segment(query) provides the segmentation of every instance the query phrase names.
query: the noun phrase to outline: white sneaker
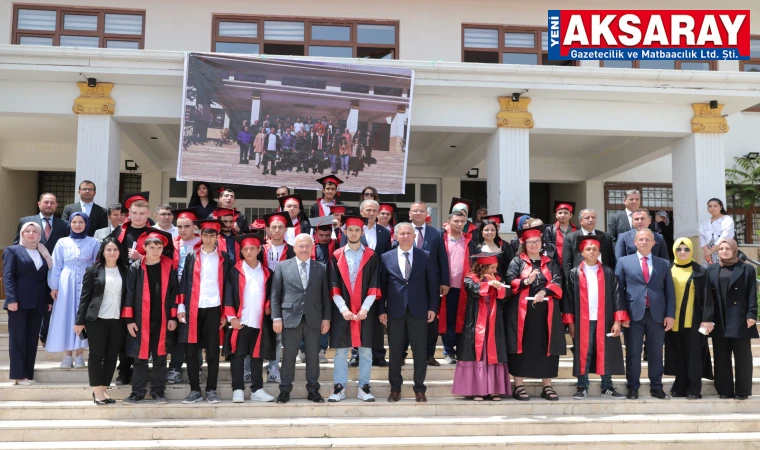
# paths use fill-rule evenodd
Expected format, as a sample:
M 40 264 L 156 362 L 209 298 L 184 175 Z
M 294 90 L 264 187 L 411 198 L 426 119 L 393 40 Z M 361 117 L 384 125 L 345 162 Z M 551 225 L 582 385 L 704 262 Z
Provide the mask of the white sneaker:
M 60 363 L 60 368 L 72 368 L 73 366 L 73 357 L 71 356 L 65 356 L 61 364 Z
M 345 389 L 343 385 L 339 384 L 335 384 L 334 387 L 334 392 L 328 398 L 328 402 L 340 402 L 340 401 L 345 399 L 346 398 L 345 393 Z
M 297 357 L 297 362 L 300 363 L 305 363 L 306 361 L 306 357 L 304 352 L 299 350 Z
M 270 383 L 281 383 L 281 379 L 280 375 L 279 370 L 276 366 L 269 370 L 271 371 L 269 372 L 268 381 Z
M 328 363 L 328 359 L 326 357 L 326 350 L 321 350 L 319 354 L 319 363 Z
M 234 390 L 232 400 L 233 403 L 244 403 L 244 398 L 245 398 L 244 394 L 244 390 L 236 389 L 238 390 Z
M 74 361 L 74 368 L 78 368 L 77 369 L 86 367 L 83 356 L 81 355 L 79 356 L 77 356 Z
M 250 394 L 250 401 L 267 402 L 274 402 L 276 398 L 269 394 L 263 389 L 258 389 L 258 390 Z
M 444 360 L 446 364 L 456 364 L 457 362 L 455 358 L 450 355 L 445 355 Z
M 371 392 L 370 391 L 369 386 L 370 385 L 366 384 L 365 385 L 359 388 L 358 391 L 357 398 L 362 401 L 367 402 L 374 402 L 375 398 Z

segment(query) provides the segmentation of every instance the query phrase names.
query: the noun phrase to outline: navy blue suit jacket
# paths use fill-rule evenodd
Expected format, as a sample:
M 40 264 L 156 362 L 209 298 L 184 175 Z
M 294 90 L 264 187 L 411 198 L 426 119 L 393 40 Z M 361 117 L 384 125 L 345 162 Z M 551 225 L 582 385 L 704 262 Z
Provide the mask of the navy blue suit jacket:
M 649 297 L 650 313 L 655 321 L 662 322 L 665 317 L 675 318 L 675 291 L 670 269 L 670 264 L 668 260 L 650 254 L 649 262 L 652 266 L 652 271 L 647 284 L 644 280 L 643 271 L 638 258 L 638 254 L 632 254 L 621 258 L 617 260 L 615 272 L 620 290 L 624 293 L 627 307 L 631 320 L 638 321 L 643 318 L 646 307 L 646 297 Z
M 450 278 L 449 263 L 444 242 L 440 231 L 427 225 L 425 229 L 422 249 L 429 253 L 433 270 L 438 286 L 443 285 L 450 286 Z
M 48 267 L 43 258 L 43 265 L 38 270 L 25 248 L 20 245 L 13 245 L 5 248 L 3 255 L 3 279 L 6 296 L 3 308 L 7 310 L 9 304 L 17 303 L 19 309 L 32 309 L 41 312 L 47 311 L 47 305 L 53 303 L 47 281 Z
M 390 237 L 390 232 L 382 226 L 376 224 L 375 226 L 377 238 L 376 247 L 372 250 L 379 256 L 392 249 L 392 245 Z M 347 237 L 344 233 L 341 233 L 340 247 L 346 246 L 348 242 Z M 365 236 L 363 234 L 360 240 L 365 247 L 369 247 L 368 246 Z
M 404 279 L 403 270 L 399 265 L 397 250 L 384 253 L 381 257 L 380 288 L 381 286 L 382 297 L 378 314 L 388 314 L 388 318 L 395 319 L 403 318 L 408 307 L 412 317 L 419 318 L 427 318 L 428 311 L 438 311 L 439 297 L 439 285 L 436 280 L 428 260 L 430 256 L 427 251 L 414 247 L 412 247 L 412 270 L 408 280 Z
M 20 230 L 23 225 L 28 222 L 36 222 L 41 228 L 41 241 L 51 255 L 59 239 L 65 237 L 69 236 L 68 222 L 60 218 L 53 217 L 51 223 L 51 232 L 49 238 L 46 238 L 44 231 L 45 226 L 38 212 L 38 214 L 21 218 L 18 225 L 16 236 L 13 242 L 14 245 L 20 243 Z
M 634 241 L 636 230 L 631 230 L 618 235 L 615 247 L 615 258 L 618 259 L 628 255 L 634 254 L 638 253 Z M 669 261 L 669 255 L 666 244 L 662 235 L 654 231 L 655 243 L 651 251 L 653 255 Z

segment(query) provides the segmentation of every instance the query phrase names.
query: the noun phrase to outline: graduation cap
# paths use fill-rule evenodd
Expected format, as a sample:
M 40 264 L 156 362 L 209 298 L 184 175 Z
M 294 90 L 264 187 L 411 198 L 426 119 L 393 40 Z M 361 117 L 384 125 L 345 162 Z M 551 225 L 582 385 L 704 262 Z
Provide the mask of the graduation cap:
M 177 220 L 182 219 L 189 219 L 194 222 L 199 220 L 198 213 L 196 208 L 186 208 L 184 209 L 178 209 L 172 211 L 174 215 Z
M 395 213 L 397 209 L 397 205 L 394 203 L 379 203 L 379 211 L 385 211 L 389 212 L 393 215 Z
M 605 241 L 605 235 L 581 235 L 583 236 L 578 236 L 578 240 L 577 245 L 578 251 L 582 252 L 587 244 L 592 243 L 596 244 L 600 251 Z
M 351 226 L 357 226 L 361 228 L 363 228 L 367 222 L 367 219 L 359 216 L 344 216 L 343 218 L 343 222 L 346 227 Z
M 279 221 L 283 222 L 286 228 L 293 227 L 293 224 L 287 213 L 279 212 L 267 214 L 262 217 L 267 227 L 271 226 L 271 223 L 275 221 Z
M 264 242 L 266 237 L 266 232 L 262 230 L 257 230 L 250 233 L 238 235 L 233 238 L 234 240 L 239 246 L 241 250 L 245 247 L 253 245 L 260 248 Z
M 222 220 L 209 219 L 196 221 L 193 223 L 200 229 L 202 234 L 206 230 L 212 230 L 219 234 L 223 225 Z
M 211 213 L 211 217 L 214 219 L 219 219 L 220 217 L 229 216 L 234 216 L 235 212 L 233 209 L 223 208 L 217 208 Z
M 249 227 L 252 230 L 265 230 L 266 226 L 266 221 L 262 218 L 258 218 L 253 221 Z
M 289 200 L 294 199 L 298 201 L 300 211 L 303 213 L 304 209 L 302 201 L 300 194 L 289 194 L 289 195 L 277 198 L 281 207 L 284 211 L 285 207 L 285 203 Z
M 544 225 L 534 226 L 535 227 L 524 228 L 520 230 L 517 230 L 517 236 L 522 243 L 529 239 L 539 237 L 537 238 L 541 238 L 543 234 L 544 229 Z
M 347 207 L 343 205 L 333 205 L 335 206 L 330 206 L 330 210 L 331 214 L 338 214 L 345 215 L 347 212 Z
M 344 182 L 334 175 L 330 175 L 323 177 L 316 180 L 318 182 L 323 186 L 323 189 L 325 187 L 327 183 L 331 183 L 333 184 L 338 188 L 340 184 L 344 184 L 342 183 Z M 340 195 L 340 192 L 337 192 L 337 195 Z
M 172 234 L 159 229 L 152 229 L 148 232 L 144 233 L 141 237 L 145 237 L 143 238 L 141 243 L 138 237 L 138 242 L 137 249 L 140 249 L 143 245 L 145 240 L 149 238 L 158 238 L 162 243 L 164 247 L 162 254 L 166 256 L 172 257 L 174 251 L 173 238 Z
M 452 200 L 449 213 L 459 210 L 465 209 L 468 219 L 473 211 L 475 206 L 475 202 L 470 200 L 461 199 L 461 198 L 454 197 Z
M 323 217 L 310 218 L 309 220 L 310 224 L 313 229 L 320 229 L 324 231 L 332 230 L 332 224 L 333 216 L 321 216 Z
M 481 253 L 468 257 L 475 262 L 481 265 L 489 265 L 498 263 L 498 256 L 502 252 L 491 252 L 487 253 Z
M 141 200 L 147 202 L 149 201 L 150 192 L 141 192 L 137 193 L 128 193 L 123 195 L 121 204 L 122 204 L 124 209 L 128 210 L 133 202 Z
M 496 214 L 494 215 L 490 215 L 483 217 L 483 220 L 489 220 L 494 222 L 498 225 L 504 224 L 504 219 L 502 214 Z M 498 228 L 498 226 L 497 225 L 497 230 Z
M 571 215 L 574 214 L 576 202 L 560 201 L 554 201 L 554 205 L 555 213 L 562 209 L 565 209 L 569 211 Z
M 531 217 L 529 213 L 515 212 L 513 217 L 512 226 L 512 232 L 516 232 L 521 229 L 524 221 Z

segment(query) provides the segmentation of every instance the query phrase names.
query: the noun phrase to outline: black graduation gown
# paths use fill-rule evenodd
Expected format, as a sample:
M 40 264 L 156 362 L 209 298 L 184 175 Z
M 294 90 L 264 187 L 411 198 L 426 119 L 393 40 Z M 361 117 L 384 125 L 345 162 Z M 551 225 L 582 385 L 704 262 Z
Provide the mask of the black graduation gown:
M 669 375 L 676 375 L 675 340 L 678 334 L 686 333 L 691 341 L 692 348 L 700 348 L 699 354 L 701 358 L 701 377 L 707 379 L 713 379 L 712 361 L 709 350 L 708 337 L 703 335 L 698 331 L 702 322 L 713 322 L 714 305 L 711 288 L 708 281 L 707 269 L 692 261 L 692 275 L 689 281 L 694 284 L 695 292 L 691 327 L 687 329 L 684 325 L 688 297 L 690 289 L 687 284 L 679 315 L 679 331 L 671 330 L 665 333 L 665 339 L 664 374 Z
M 489 344 L 495 346 L 495 352 L 487 351 L 488 356 L 496 355 L 498 363 L 507 363 L 507 350 L 506 327 L 502 318 L 505 301 L 510 295 L 510 288 L 504 288 L 497 290 L 491 287 L 484 281 L 480 281 L 476 275 L 468 274 L 464 279 L 463 290 L 467 291 L 467 299 L 463 329 L 457 347 L 457 361 L 479 361 L 476 349 L 476 345 L 479 340 L 484 347 Z M 491 302 L 495 309 L 492 316 L 486 311 L 480 311 L 486 304 L 484 295 L 491 295 Z M 489 320 L 489 336 L 482 336 L 476 340 L 476 335 L 480 329 L 486 331 L 486 320 Z M 503 298 L 497 298 L 500 294 Z
M 148 234 L 154 230 L 148 223 L 144 228 L 136 229 L 131 226 L 131 222 L 127 220 L 120 227 L 116 227 L 109 236 L 114 238 L 119 242 L 121 259 L 127 264 L 132 264 L 134 261 L 128 258 L 128 249 L 133 248 L 135 242 L 138 244 L 134 247 L 141 255 L 145 255 L 143 243 Z M 174 259 L 173 250 L 170 246 L 164 246 L 162 254 L 170 259 Z M 143 230 L 142 234 L 136 230 Z
M 543 242 L 546 244 L 550 244 L 554 247 L 553 254 L 549 256 L 557 263 L 560 268 L 562 268 L 562 261 L 565 241 L 568 235 L 577 230 L 576 226 L 570 222 L 568 232 L 562 234 L 562 241 L 561 246 L 557 236 L 559 232 L 559 223 L 555 221 L 555 223 L 545 228 L 543 236 Z
M 162 302 L 164 307 L 162 325 L 158 336 L 151 336 L 150 312 L 151 298 L 143 296 L 147 285 L 147 273 L 144 261 L 136 261 L 129 266 L 126 297 L 123 304 L 121 316 L 129 323 L 137 323 L 137 337 L 133 337 L 127 332 L 126 350 L 129 357 L 143 359 L 148 359 L 151 339 L 158 339 L 158 352 L 160 356 L 168 354 L 176 339 L 176 331 L 169 331 L 167 327 L 168 320 L 172 319 L 176 320 L 176 297 L 178 289 L 177 271 L 173 268 L 172 259 L 162 255 L 161 262 L 161 280 L 163 295 Z
M 225 280 L 224 306 L 223 313 L 227 316 L 235 316 L 239 318 L 242 313 L 243 306 L 241 301 L 246 280 L 243 265 L 245 261 L 241 259 L 233 266 L 228 268 Z M 252 357 L 272 360 L 276 360 L 276 334 L 273 329 L 273 322 L 270 314 L 263 313 L 262 321 Z M 224 338 L 222 351 L 224 356 L 233 355 L 236 349 L 238 331 L 231 327 L 227 327 Z M 264 310 L 269 306 L 273 271 L 262 265 L 264 271 L 265 291 L 265 300 L 263 306 Z
M 612 269 L 603 265 L 604 289 L 604 302 L 598 306 L 596 337 L 595 335 L 596 348 L 591 358 L 588 372 L 600 375 L 624 375 L 625 371 L 622 345 L 620 337 L 607 337 L 606 334 L 611 332 L 612 326 L 616 320 L 623 322 L 629 319 L 624 297 L 619 290 L 617 279 Z M 580 289 L 580 276 L 581 266 L 572 268 L 567 277 L 562 301 L 563 323 L 568 324 L 575 324 L 573 367 L 573 376 L 578 377 L 585 374 L 586 359 L 589 344 L 586 340 L 588 336 L 588 303 L 582 299 Z M 586 281 L 596 283 L 597 279 Z
M 510 243 L 502 239 L 499 239 L 501 251 L 501 253 L 497 255 L 498 264 L 497 273 L 502 280 L 506 279 L 506 275 L 511 261 L 514 259 L 515 253 Z M 482 239 L 479 244 L 474 244 L 470 249 L 470 254 L 477 254 L 485 251 L 483 247 Z
M 358 314 L 362 304 L 367 296 L 374 295 L 378 301 L 381 297 L 379 282 L 380 259 L 371 248 L 365 246 L 355 283 L 353 292 L 350 292 L 350 283 L 348 261 L 344 254 L 345 246 L 334 252 L 331 258 L 331 296 L 340 295 L 352 313 Z M 377 318 L 378 312 L 377 301 L 370 308 L 366 319 L 362 321 L 346 321 L 333 301 L 332 323 L 330 330 L 330 346 L 334 348 L 363 347 L 373 347 L 373 342 L 377 342 L 375 335 L 379 334 L 381 340 L 383 330 Z
M 201 265 L 196 263 L 200 258 L 201 248 L 186 256 L 184 265 L 183 276 L 180 282 L 177 298 L 177 304 L 184 304 L 186 315 L 185 323 L 179 323 L 177 331 L 177 342 L 184 344 L 188 343 L 193 344 L 203 344 L 198 339 L 198 325 L 197 320 L 200 285 Z M 220 301 L 224 300 L 224 278 L 227 271 L 231 265 L 229 255 L 221 250 L 217 246 L 216 251 L 219 256 L 218 269 Z

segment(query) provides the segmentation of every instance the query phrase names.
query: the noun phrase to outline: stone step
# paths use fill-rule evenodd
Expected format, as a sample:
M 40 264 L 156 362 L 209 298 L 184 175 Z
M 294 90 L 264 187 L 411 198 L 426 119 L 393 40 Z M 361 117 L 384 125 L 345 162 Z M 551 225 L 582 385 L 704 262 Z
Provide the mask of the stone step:
M 372 417 L 368 418 L 340 417 L 207 419 L 203 418 L 172 419 L 82 420 L 17 420 L 0 422 L 0 442 L 52 442 L 66 440 L 107 441 L 130 440 L 180 440 L 192 435 L 204 440 L 221 439 L 246 439 L 251 437 L 251 430 L 256 429 L 256 439 L 309 438 L 350 438 L 356 436 L 357 425 L 362 431 L 362 436 L 371 437 L 395 436 L 416 437 L 438 436 L 443 428 L 449 436 L 507 436 L 584 434 L 589 435 L 613 435 L 619 432 L 630 434 L 648 434 L 659 431 L 663 434 L 678 433 L 734 433 L 755 432 L 760 421 L 760 413 L 733 414 L 611 414 L 574 416 L 556 415 L 532 417 L 519 415 L 480 417 L 445 416 L 427 417 Z M 660 425 L 656 431 L 652 429 L 653 421 Z M 524 426 L 529 418 L 531 427 Z
M 0 449 L 28 450 L 33 449 L 99 449 L 103 448 L 128 450 L 161 448 L 166 449 L 204 449 L 211 448 L 223 450 L 261 448 L 314 449 L 331 449 L 336 448 L 369 449 L 443 448 L 466 449 L 498 448 L 523 449 L 547 449 L 551 450 L 624 448 L 620 444 L 625 444 L 625 449 L 681 449 L 712 450 L 717 446 L 732 448 L 756 448 L 757 441 L 760 437 L 760 432 L 741 433 L 688 433 L 654 434 L 581 435 L 523 436 L 457 436 L 441 435 L 421 437 L 384 437 L 320 438 L 246 439 L 218 439 L 172 440 L 87 441 L 0 443 Z
M 54 382 L 55 383 L 40 383 L 29 386 L 18 386 L 7 383 L 0 384 L 0 399 L 8 401 L 72 401 L 90 398 L 91 390 L 87 384 Z M 428 397 L 439 398 L 456 396 L 451 392 L 453 380 L 433 380 L 426 382 Z M 553 386 L 559 396 L 569 398 L 576 390 L 576 379 L 554 379 Z M 387 398 L 390 392 L 390 385 L 386 378 L 369 380 L 374 396 L 381 399 Z M 166 385 L 166 397 L 171 400 L 182 400 L 189 392 L 189 386 L 186 384 Z M 541 380 L 528 380 L 523 383 L 530 396 L 537 397 L 541 395 Z M 115 399 L 124 399 L 131 393 L 131 386 L 113 386 L 109 394 Z M 306 398 L 305 381 L 295 381 L 291 398 Z M 220 383 L 217 391 L 222 399 L 229 402 L 232 396 L 231 387 L 225 383 Z M 402 386 L 402 397 L 413 397 L 413 382 L 407 379 Z M 320 391 L 325 398 L 332 393 L 332 380 L 322 380 Z M 349 381 L 346 392 L 347 397 L 355 398 L 358 389 L 356 381 Z M 716 392 L 712 383 L 706 380 L 702 387 L 702 395 L 715 395 Z M 649 381 L 641 378 L 640 397 L 649 396 Z M 613 383 L 615 388 L 622 393 L 627 392 L 625 379 L 615 379 Z M 279 385 L 274 383 L 265 383 L 265 390 L 275 396 L 279 394 Z M 591 382 L 590 396 L 599 395 L 600 387 L 599 383 Z M 664 379 L 664 390 L 668 393 L 672 385 L 672 379 Z M 754 390 L 760 389 L 760 378 L 753 378 Z

